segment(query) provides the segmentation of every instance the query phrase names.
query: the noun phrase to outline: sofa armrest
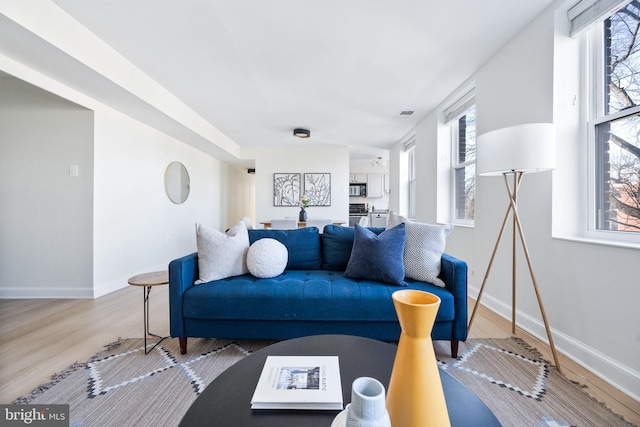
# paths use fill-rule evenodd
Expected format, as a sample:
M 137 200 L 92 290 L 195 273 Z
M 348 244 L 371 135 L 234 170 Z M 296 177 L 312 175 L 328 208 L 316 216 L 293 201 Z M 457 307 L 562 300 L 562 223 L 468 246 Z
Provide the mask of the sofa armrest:
M 467 294 L 467 266 L 466 262 L 444 253 L 441 259 L 441 268 L 440 277 L 444 282 L 446 288 L 454 295 L 455 315 L 453 330 L 453 336 L 454 340 L 464 341 L 467 337 L 467 307 L 468 303 Z
M 194 253 L 171 261 L 169 265 L 169 298 L 170 320 L 170 333 L 172 337 L 184 337 L 183 308 L 183 294 L 189 287 L 193 286 L 198 277 L 198 260 L 197 253 Z

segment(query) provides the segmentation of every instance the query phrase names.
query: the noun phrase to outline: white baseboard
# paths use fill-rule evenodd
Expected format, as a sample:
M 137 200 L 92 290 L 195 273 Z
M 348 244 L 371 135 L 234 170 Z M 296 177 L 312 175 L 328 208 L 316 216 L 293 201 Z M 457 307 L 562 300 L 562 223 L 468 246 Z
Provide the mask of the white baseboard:
M 108 282 L 98 284 L 94 284 L 93 288 L 80 289 L 76 288 L 47 287 L 19 288 L 0 288 L 0 299 L 95 299 L 124 288 L 128 286 L 128 279 L 134 275 L 139 273 L 129 275 L 112 280 Z M 148 269 L 149 272 L 166 270 L 168 268 L 166 264 L 162 264 Z
M 168 264 L 161 264 L 149 268 L 144 271 L 137 272 L 132 274 L 115 279 L 108 282 L 97 284 L 94 285 L 94 298 L 98 298 L 105 295 L 110 293 L 124 288 L 128 286 L 128 279 L 135 275 L 140 274 L 147 272 L 159 271 L 168 270 Z
M 64 288 L 56 287 L 10 288 L 4 288 L 0 289 L 0 299 L 94 299 L 107 294 L 118 290 L 128 286 L 128 277 L 114 280 L 91 289 Z
M 550 324 L 550 327 L 556 350 L 568 357 L 586 369 L 634 399 L 640 402 L 640 372 L 585 344 L 567 335 L 554 330 Z M 548 344 L 548 340 L 544 323 L 516 310 L 516 318 L 518 326 L 541 341 Z M 511 306 L 484 293 L 482 297 L 482 304 L 502 317 L 511 321 Z M 474 299 L 479 292 L 479 288 L 469 286 L 469 295 Z
M 129 277 L 125 277 L 123 278 L 119 278 L 106 283 L 102 283 L 94 286 L 93 295 L 94 298 L 98 298 L 100 297 L 116 291 L 124 288 L 128 286 L 128 281 Z
M 35 287 L 31 288 L 0 288 L 0 299 L 93 299 L 93 289 L 63 288 Z

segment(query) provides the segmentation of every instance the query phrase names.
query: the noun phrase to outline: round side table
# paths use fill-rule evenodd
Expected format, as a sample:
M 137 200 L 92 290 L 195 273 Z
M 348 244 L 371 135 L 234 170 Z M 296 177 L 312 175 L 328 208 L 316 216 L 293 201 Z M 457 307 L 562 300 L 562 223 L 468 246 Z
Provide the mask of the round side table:
M 128 280 L 128 284 L 130 285 L 143 287 L 143 298 L 144 312 L 143 316 L 144 328 L 144 342 L 145 354 L 147 354 L 163 341 L 167 336 L 163 337 L 149 332 L 149 298 L 150 292 L 153 286 L 165 285 L 169 283 L 167 271 L 158 271 L 137 275 L 132 277 Z M 147 336 L 152 336 L 160 339 L 151 348 L 147 349 Z

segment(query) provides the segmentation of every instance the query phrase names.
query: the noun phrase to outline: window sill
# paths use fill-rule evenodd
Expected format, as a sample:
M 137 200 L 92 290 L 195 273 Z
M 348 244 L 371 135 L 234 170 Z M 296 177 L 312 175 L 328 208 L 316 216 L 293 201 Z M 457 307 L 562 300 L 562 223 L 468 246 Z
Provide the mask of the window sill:
M 455 227 L 466 228 L 474 228 L 475 226 L 473 222 L 454 222 L 456 221 L 450 223 Z
M 563 236 L 555 235 L 551 237 L 554 239 L 582 243 L 614 247 L 630 249 L 640 249 L 640 243 L 622 241 L 598 238 L 594 238 L 582 236 Z

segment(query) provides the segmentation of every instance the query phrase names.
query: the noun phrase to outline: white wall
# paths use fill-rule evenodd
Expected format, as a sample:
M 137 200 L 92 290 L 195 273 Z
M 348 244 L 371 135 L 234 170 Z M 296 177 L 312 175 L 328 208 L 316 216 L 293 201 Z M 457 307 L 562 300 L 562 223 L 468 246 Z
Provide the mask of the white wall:
M 154 129 L 112 110 L 106 108 L 96 111 L 94 226 L 94 285 L 96 297 L 125 286 L 127 278 L 138 273 L 166 268 L 171 260 L 195 251 L 195 223 L 199 222 L 221 230 L 226 225 L 226 207 L 222 201 L 222 189 L 226 184 L 226 166 L 215 159 Z M 190 193 L 185 203 L 177 205 L 168 200 L 164 188 L 164 175 L 166 167 L 175 160 L 184 164 L 190 176 Z
M 319 217 L 348 222 L 349 151 L 347 146 L 325 146 L 317 147 L 312 145 L 304 147 L 294 148 L 288 147 L 262 148 L 256 150 L 256 181 L 256 212 L 257 228 L 262 228 L 259 222 L 287 216 L 297 216 L 301 208 L 295 207 L 275 207 L 273 197 L 273 181 L 274 173 L 331 173 L 331 206 L 325 207 L 309 207 L 307 211 L 309 217 Z
M 200 222 L 222 230 L 227 223 L 227 165 L 175 139 L 93 100 L 5 57 L 0 56 L 0 68 L 37 86 L 84 107 L 73 106 L 71 102 L 58 99 L 56 106 L 38 121 L 15 120 L 4 111 L 13 111 L 20 105 L 7 102 L 8 97 L 2 96 L 2 117 L 15 127 L 1 126 L 6 132 L 34 134 L 28 148 L 5 143 L 6 137 L 2 134 L 2 162 L 8 162 L 0 187 L 3 199 L 7 196 L 12 206 L 28 206 L 24 212 L 5 209 L 3 200 L 3 230 L 24 230 L 18 235 L 2 236 L 2 277 L 0 291 L 3 298 L 93 298 L 127 286 L 127 279 L 135 274 L 165 268 L 172 259 L 195 251 L 195 223 Z M 177 205 L 170 202 L 164 191 L 164 171 L 171 161 L 181 161 L 186 167 L 191 177 L 191 192 L 185 204 Z M 41 101 L 56 98 L 36 87 L 37 99 L 22 99 L 25 119 L 34 111 L 48 110 Z M 79 177 L 72 179 L 67 175 L 71 163 L 79 165 Z M 4 149 L 14 147 L 5 157 Z
M 7 75 L 0 80 L 0 297 L 18 296 L 26 298 L 40 296 L 55 297 L 66 296 L 87 297 L 91 295 L 92 262 L 93 170 L 93 112 Z M 71 177 L 69 171 L 71 163 L 79 166 L 78 177 Z
M 631 395 L 640 398 L 640 339 L 637 326 L 640 322 L 636 305 L 640 299 L 638 250 L 555 239 L 552 235 L 553 180 L 560 176 L 571 176 L 573 181 L 583 167 L 575 157 L 559 156 L 557 171 L 526 175 L 520 188 L 519 209 L 536 276 L 557 349 L 571 357 Z M 572 100 L 562 79 L 557 79 L 554 87 L 554 75 L 568 70 L 559 69 L 566 60 L 566 56 L 556 67 L 554 8 L 550 8 L 504 48 L 472 77 L 476 84 L 477 134 L 516 124 L 555 121 L 558 131 L 558 153 L 566 153 L 580 142 L 576 129 L 575 112 L 568 111 L 566 121 L 553 110 L 567 111 Z M 507 206 L 508 199 L 502 178 L 478 177 L 476 188 L 475 227 L 456 227 L 448 240 L 446 251 L 469 262 L 469 291 L 472 296 L 477 295 Z M 434 172 L 447 154 L 437 149 L 441 119 L 436 110 L 416 127 L 416 142 L 418 162 L 418 220 L 436 223 L 438 215 L 433 203 L 439 192 L 449 189 Z M 511 263 L 510 234 L 506 233 L 498 253 L 481 302 L 510 320 L 511 300 Z M 545 331 L 523 254 L 518 253 L 518 324 L 546 341 Z M 567 16 L 563 11 L 558 16 Z

